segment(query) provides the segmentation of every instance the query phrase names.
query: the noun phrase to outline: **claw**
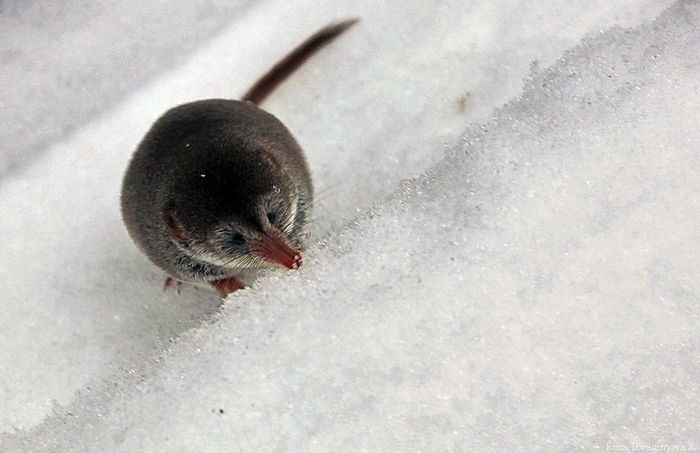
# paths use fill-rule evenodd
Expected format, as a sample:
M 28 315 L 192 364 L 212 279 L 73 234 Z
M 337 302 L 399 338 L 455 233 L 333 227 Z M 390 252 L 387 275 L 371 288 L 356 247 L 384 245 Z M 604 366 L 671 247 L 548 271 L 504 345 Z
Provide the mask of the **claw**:
M 177 293 L 180 294 L 181 290 L 182 281 L 177 280 L 171 277 L 167 277 L 165 280 L 163 287 L 163 291 L 167 290 L 171 287 L 175 285 Z

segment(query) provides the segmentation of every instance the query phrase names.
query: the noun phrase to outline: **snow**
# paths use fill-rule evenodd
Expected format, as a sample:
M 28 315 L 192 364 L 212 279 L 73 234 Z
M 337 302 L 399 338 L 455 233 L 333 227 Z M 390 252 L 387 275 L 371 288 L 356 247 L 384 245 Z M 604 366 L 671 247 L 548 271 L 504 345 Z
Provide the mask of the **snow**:
M 91 119 L 97 113 L 107 110 L 137 86 L 144 83 L 160 71 L 179 62 L 243 11 L 251 2 L 214 0 L 195 2 L 184 0 L 169 1 L 157 0 L 145 3 L 136 0 L 77 2 L 26 1 L 8 0 L 0 4 L 0 26 L 3 38 L 0 42 L 0 122 L 5 126 L 0 131 L 0 143 L 4 144 L 0 158 L 0 175 L 21 164 L 26 158 L 41 152 L 53 141 Z M 162 14 L 167 9 L 178 14 Z
M 13 214 L 2 222 L 0 331 L 7 340 L 0 351 L 1 451 L 445 451 L 562 451 L 700 444 L 699 263 L 700 156 L 698 59 L 700 4 L 679 1 L 650 24 L 639 24 L 659 14 L 664 2 L 511 3 L 498 9 L 491 2 L 451 3 L 435 10 L 416 0 L 399 5 L 359 3 L 350 10 L 323 1 L 310 6 L 271 1 L 250 10 L 188 60 L 10 174 L 0 184 L 2 210 Z M 317 25 L 352 14 L 363 20 L 274 93 L 266 107 L 281 117 L 307 150 L 318 188 L 327 189 L 315 228 L 317 240 L 299 272 L 270 274 L 250 290 L 234 294 L 219 308 L 215 296 L 194 288 L 162 294 L 160 275 L 131 245 L 119 221 L 117 198 L 121 172 L 135 143 L 160 111 L 180 101 L 243 91 L 251 79 Z

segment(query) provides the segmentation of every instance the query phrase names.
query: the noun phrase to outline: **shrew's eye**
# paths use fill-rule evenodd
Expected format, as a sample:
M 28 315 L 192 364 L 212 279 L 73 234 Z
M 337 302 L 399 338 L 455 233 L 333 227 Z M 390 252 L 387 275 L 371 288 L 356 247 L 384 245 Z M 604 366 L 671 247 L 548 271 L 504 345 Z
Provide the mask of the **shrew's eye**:
M 246 236 L 241 231 L 234 227 L 225 227 L 218 231 L 216 240 L 214 241 L 220 249 L 228 253 L 236 255 L 245 252 L 247 248 L 246 242 Z
M 269 211 L 267 214 L 267 218 L 270 223 L 274 225 L 276 222 L 278 217 L 276 213 L 272 211 Z

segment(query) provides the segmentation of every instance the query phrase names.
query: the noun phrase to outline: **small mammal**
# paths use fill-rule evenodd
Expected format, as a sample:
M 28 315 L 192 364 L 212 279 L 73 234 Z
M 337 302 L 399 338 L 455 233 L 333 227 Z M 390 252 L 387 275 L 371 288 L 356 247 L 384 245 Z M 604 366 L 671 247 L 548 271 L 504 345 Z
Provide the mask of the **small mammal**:
M 223 297 L 245 286 L 239 279 L 242 271 L 273 265 L 294 269 L 300 267 L 313 201 L 313 188 L 310 173 L 302 150 L 286 127 L 275 117 L 256 106 L 288 75 L 320 48 L 357 21 L 349 20 L 325 27 L 294 50 L 256 83 L 246 94 L 243 101 L 212 99 L 184 104 L 167 111 L 153 125 L 135 151 L 124 176 L 121 195 L 122 217 L 132 240 L 147 257 L 169 275 L 166 284 L 172 280 L 210 284 Z

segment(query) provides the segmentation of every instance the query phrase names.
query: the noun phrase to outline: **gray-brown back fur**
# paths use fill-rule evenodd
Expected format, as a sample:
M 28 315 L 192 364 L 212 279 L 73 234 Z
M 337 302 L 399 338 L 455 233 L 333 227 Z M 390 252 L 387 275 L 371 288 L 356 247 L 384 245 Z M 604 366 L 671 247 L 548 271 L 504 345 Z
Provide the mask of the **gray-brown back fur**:
M 153 262 L 175 278 L 188 281 L 208 281 L 227 276 L 231 272 L 184 255 L 173 243 L 165 218 L 165 212 L 173 211 L 186 227 L 187 233 L 196 237 L 230 216 L 253 222 L 246 211 L 253 196 L 278 186 L 280 170 L 288 174 L 298 198 L 298 203 L 293 240 L 302 242 L 312 202 L 312 183 L 302 150 L 285 126 L 274 116 L 248 103 L 230 100 L 212 99 L 185 104 L 171 109 L 158 119 L 141 142 L 128 167 L 124 179 L 121 197 L 122 214 L 129 233 L 137 245 Z M 262 151 L 274 157 L 273 162 L 261 156 Z

